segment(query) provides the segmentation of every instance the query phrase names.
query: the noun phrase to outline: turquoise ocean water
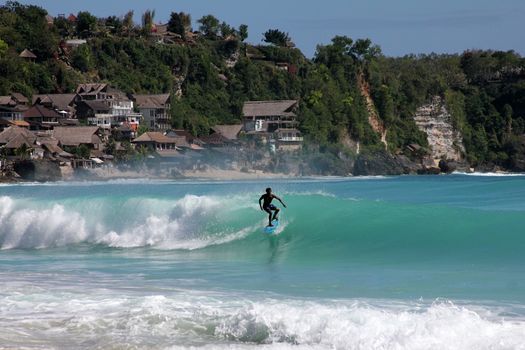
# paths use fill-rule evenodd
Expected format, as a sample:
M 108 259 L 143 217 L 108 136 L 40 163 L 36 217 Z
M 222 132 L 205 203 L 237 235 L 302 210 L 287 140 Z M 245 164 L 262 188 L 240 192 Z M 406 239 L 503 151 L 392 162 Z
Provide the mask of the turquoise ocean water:
M 128 181 L 11 185 L 0 186 L 0 348 L 51 349 L 181 349 L 186 348 L 233 349 L 525 349 L 525 176 L 456 176 L 394 177 L 236 182 L 194 182 Z M 268 185 L 287 202 L 277 235 L 268 236 L 261 231 L 266 219 L 256 201 Z

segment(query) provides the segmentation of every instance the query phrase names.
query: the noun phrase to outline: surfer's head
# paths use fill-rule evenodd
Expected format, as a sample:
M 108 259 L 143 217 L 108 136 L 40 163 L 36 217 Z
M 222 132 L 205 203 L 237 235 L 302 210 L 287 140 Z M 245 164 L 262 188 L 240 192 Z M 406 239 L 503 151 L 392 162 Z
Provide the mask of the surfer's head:
M 271 194 L 272 190 L 271 188 L 266 188 L 266 192 L 267 194 Z

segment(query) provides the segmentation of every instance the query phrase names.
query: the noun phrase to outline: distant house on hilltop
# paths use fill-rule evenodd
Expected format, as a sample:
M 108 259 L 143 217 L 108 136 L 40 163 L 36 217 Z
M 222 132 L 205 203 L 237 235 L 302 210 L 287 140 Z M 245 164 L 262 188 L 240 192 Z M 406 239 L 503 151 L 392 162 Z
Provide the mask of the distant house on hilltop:
M 66 47 L 69 49 L 73 49 L 77 48 L 82 45 L 87 43 L 87 40 L 83 39 L 69 39 L 64 42 L 65 47 Z
M 300 148 L 303 140 L 301 133 L 297 128 L 298 124 L 296 113 L 299 104 L 297 100 L 282 100 L 278 101 L 251 101 L 244 103 L 243 112 L 244 129 L 248 135 L 257 136 L 268 142 L 275 143 L 276 147 L 285 150 L 292 150 Z
M 32 61 L 36 60 L 37 56 L 29 50 L 28 49 L 25 49 L 20 53 L 19 57 L 27 60 Z

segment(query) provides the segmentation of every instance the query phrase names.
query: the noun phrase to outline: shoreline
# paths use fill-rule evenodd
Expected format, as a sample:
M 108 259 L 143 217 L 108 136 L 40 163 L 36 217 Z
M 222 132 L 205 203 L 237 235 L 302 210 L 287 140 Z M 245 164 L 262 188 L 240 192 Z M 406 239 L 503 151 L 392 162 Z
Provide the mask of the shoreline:
M 244 172 L 237 170 L 228 170 L 213 168 L 202 171 L 193 171 L 191 170 L 183 171 L 174 176 L 166 174 L 156 174 L 145 171 L 122 171 L 112 168 L 100 169 L 94 169 L 86 170 L 80 175 L 68 174 L 68 176 L 56 181 L 42 181 L 26 180 L 19 177 L 0 177 L 0 184 L 7 185 L 12 184 L 43 183 L 68 183 L 89 181 L 104 182 L 123 180 L 149 180 L 182 181 L 186 180 L 199 181 L 242 181 L 265 180 L 289 180 L 296 179 L 300 180 L 317 179 L 336 179 L 340 180 L 349 179 L 360 179 L 379 178 L 403 176 L 456 176 L 501 177 L 514 177 L 525 176 L 525 173 L 501 172 L 454 172 L 447 174 L 432 175 L 412 174 L 390 175 L 358 176 L 351 175 L 345 176 L 315 175 L 299 176 L 281 173 L 269 173 L 261 171 L 248 172 Z

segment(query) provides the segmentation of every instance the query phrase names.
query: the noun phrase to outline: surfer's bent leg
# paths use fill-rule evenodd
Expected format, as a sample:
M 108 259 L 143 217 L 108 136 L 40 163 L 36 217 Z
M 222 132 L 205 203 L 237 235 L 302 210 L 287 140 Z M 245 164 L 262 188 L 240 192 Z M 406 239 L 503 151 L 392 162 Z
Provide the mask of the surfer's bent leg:
M 279 207 L 278 209 L 277 207 L 274 212 L 273 219 L 273 220 L 277 220 L 278 219 L 278 215 L 280 211 Z

